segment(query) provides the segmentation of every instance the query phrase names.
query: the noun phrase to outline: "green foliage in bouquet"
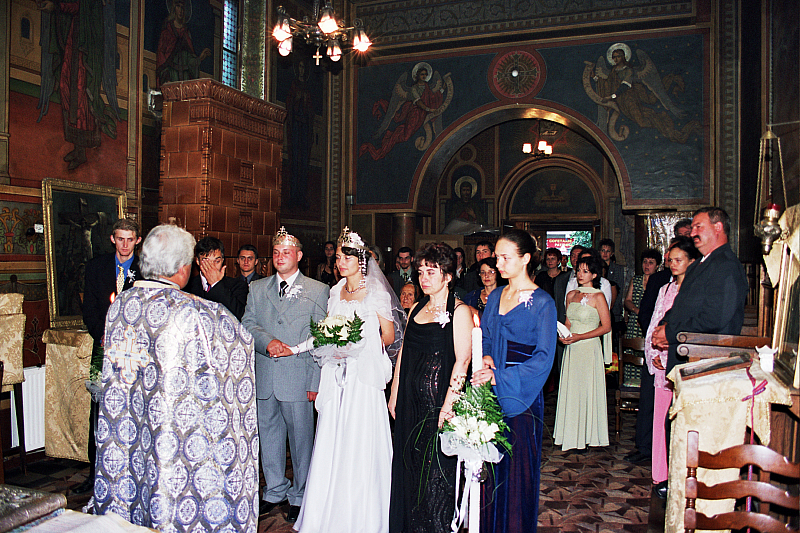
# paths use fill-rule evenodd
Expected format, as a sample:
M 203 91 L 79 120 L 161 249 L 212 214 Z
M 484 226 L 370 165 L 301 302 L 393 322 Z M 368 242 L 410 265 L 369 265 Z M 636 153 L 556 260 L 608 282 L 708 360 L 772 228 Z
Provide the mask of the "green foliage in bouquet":
M 104 350 L 103 346 L 95 346 L 92 352 L 90 363 L 89 376 L 90 381 L 99 381 L 102 373 L 103 362 L 104 354 Z
M 445 421 L 441 430 L 443 432 L 454 432 L 466 442 L 478 445 L 485 443 L 492 442 L 501 447 L 511 457 L 512 450 L 505 434 L 509 426 L 504 422 L 503 413 L 489 382 L 477 387 L 468 385 L 457 401 L 453 405 L 453 418 Z
M 326 345 L 333 345 L 342 347 L 350 343 L 356 343 L 362 340 L 362 332 L 363 320 L 354 312 L 354 317 L 348 321 L 344 316 L 327 316 L 317 324 L 312 319 L 310 323 L 310 332 L 314 339 L 314 348 Z

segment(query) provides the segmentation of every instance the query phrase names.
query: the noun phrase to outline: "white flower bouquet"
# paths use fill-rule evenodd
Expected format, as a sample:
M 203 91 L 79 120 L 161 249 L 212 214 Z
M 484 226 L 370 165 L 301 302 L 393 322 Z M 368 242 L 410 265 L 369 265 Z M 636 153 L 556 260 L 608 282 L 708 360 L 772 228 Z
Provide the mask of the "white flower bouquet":
M 364 322 L 355 312 L 352 319 L 339 315 L 329 315 L 317 323 L 311 321 L 310 331 L 313 342 L 312 355 L 323 366 L 330 361 L 337 364 L 348 358 L 356 357 L 364 346 L 362 332 Z
M 355 312 L 353 318 L 349 320 L 345 316 L 339 315 L 329 315 L 319 322 L 315 323 L 311 320 L 310 329 L 311 333 L 314 339 L 314 348 L 327 345 L 334 345 L 341 348 L 349 343 L 358 343 L 362 338 L 362 333 L 363 321 Z
M 445 442 L 459 454 L 458 448 L 468 448 L 475 452 L 476 458 L 480 456 L 483 461 L 498 462 L 500 457 L 497 446 L 502 447 L 507 453 L 511 455 L 511 448 L 504 434 L 508 427 L 503 418 L 503 414 L 496 397 L 492 391 L 490 384 L 486 383 L 478 387 L 469 386 L 453 404 L 453 417 L 445 421 L 441 430 L 441 437 L 444 454 L 455 455 L 445 450 Z M 491 461 L 496 456 L 497 460 Z
M 453 404 L 453 417 L 445 421 L 439 435 L 443 453 L 450 456 L 457 455 L 459 464 L 457 469 L 456 492 L 460 490 L 461 465 L 463 464 L 465 477 L 464 494 L 451 522 L 452 532 L 460 531 L 462 524 L 467 525 L 470 532 L 477 532 L 479 527 L 478 513 L 480 506 L 479 487 L 484 462 L 498 463 L 503 457 L 498 447 L 504 449 L 510 457 L 511 447 L 505 435 L 508 427 L 504 420 L 502 411 L 488 381 L 479 387 L 469 386 Z

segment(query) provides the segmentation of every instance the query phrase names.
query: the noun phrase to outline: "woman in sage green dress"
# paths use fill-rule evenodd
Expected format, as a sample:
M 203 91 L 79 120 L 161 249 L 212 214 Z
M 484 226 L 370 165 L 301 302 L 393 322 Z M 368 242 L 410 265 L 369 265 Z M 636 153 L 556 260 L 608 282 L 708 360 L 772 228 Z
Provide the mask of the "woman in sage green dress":
M 575 272 L 580 287 L 566 296 L 567 312 L 566 325 L 573 335 L 560 340 L 566 346 L 559 384 L 554 439 L 556 445 L 561 445 L 563 450 L 575 449 L 584 450 L 589 446 L 605 446 L 609 444 L 604 364 L 611 364 L 611 344 L 610 340 L 611 320 L 608 304 L 600 288 L 602 265 L 590 255 L 579 259 Z

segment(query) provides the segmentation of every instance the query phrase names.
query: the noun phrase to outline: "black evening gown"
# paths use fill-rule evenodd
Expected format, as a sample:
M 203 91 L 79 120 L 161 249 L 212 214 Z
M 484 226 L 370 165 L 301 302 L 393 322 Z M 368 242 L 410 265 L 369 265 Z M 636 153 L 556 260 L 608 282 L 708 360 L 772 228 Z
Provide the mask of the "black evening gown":
M 425 306 L 429 299 L 426 295 L 419 303 L 409 318 L 403 345 L 396 411 L 390 506 L 390 533 L 448 533 L 454 512 L 456 457 L 445 456 L 441 451 L 438 435 L 438 416 L 446 395 L 455 360 L 453 344 L 452 321 L 443 327 L 438 323 L 418 324 L 413 319 Z M 455 299 L 450 293 L 447 309 L 452 318 Z

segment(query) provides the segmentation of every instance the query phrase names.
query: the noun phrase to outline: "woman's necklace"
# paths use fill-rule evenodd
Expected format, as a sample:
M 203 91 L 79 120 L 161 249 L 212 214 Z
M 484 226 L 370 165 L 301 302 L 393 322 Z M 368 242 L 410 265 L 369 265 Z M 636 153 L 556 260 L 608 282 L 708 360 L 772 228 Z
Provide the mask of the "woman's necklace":
M 353 290 L 348 289 L 347 284 L 344 285 L 344 290 L 349 294 L 354 294 L 364 288 L 364 285 L 365 284 L 361 283 Z
M 503 295 L 508 299 L 512 299 L 515 295 L 519 295 L 521 293 L 530 291 L 531 292 L 535 290 L 533 287 L 525 288 L 511 289 L 509 286 L 507 294 Z
M 446 302 L 439 304 L 433 304 L 433 300 L 429 300 L 425 308 L 428 313 L 435 315 L 439 314 L 444 311 L 446 306 Z
M 433 304 L 432 298 L 426 305 L 425 308 L 426 312 L 434 316 L 432 320 L 440 324 L 443 329 L 446 324 L 450 322 L 450 317 L 448 312 L 446 308 L 447 304 L 447 300 L 440 304 Z

